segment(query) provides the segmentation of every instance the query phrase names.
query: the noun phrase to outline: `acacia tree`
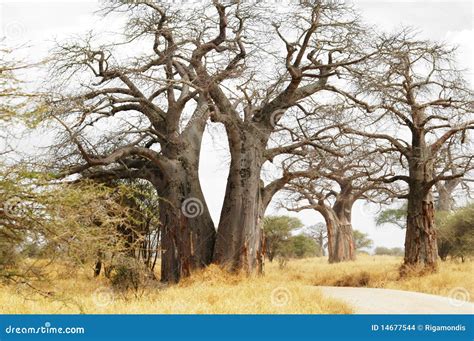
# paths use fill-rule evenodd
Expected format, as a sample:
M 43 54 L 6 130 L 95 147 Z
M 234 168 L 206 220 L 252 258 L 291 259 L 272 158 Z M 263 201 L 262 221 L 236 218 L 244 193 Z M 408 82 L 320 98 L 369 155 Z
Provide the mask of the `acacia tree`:
M 268 216 L 264 218 L 265 246 L 266 254 L 271 263 L 276 256 L 283 253 L 285 245 L 291 237 L 291 233 L 302 226 L 302 222 L 298 218 L 286 216 Z
M 453 51 L 435 43 L 414 40 L 408 32 L 403 32 L 386 44 L 376 63 L 363 68 L 352 67 L 358 90 L 351 94 L 336 89 L 332 89 L 355 101 L 376 122 L 391 122 L 381 133 L 379 125 L 372 126 L 380 131 L 374 131 L 369 124 L 366 130 L 345 126 L 340 129 L 347 134 L 354 134 L 374 139 L 382 144 L 381 148 L 390 153 L 394 153 L 399 161 L 398 170 L 393 176 L 386 177 L 384 181 L 390 183 L 401 181 L 407 185 L 407 194 L 399 196 L 407 199 L 407 227 L 406 231 L 404 268 L 416 265 L 428 270 L 436 267 L 437 253 L 436 233 L 434 223 L 434 204 L 432 189 L 438 182 L 461 178 L 470 167 L 472 156 L 468 148 L 450 158 L 441 157 L 443 148 L 453 140 L 458 137 L 467 144 L 467 132 L 474 127 L 472 112 L 472 93 L 459 70 L 455 67 Z M 454 174 L 449 172 L 455 168 Z
M 256 27 L 260 30 L 259 36 L 245 37 L 246 23 L 237 5 L 236 16 L 239 20 L 237 27 L 230 25 L 229 7 L 214 1 L 215 7 L 219 15 L 219 34 L 210 44 L 204 44 L 194 52 L 191 62 L 201 83 L 206 84 L 209 97 L 216 109 L 212 115 L 212 120 L 225 124 L 231 157 L 226 191 L 218 229 L 213 261 L 235 269 L 244 269 L 248 271 L 261 271 L 263 263 L 262 232 L 261 225 L 264 212 L 273 195 L 296 175 L 287 174 L 264 187 L 261 180 L 262 167 L 269 161 L 274 161 L 279 155 L 293 153 L 312 140 L 310 136 L 292 143 L 274 146 L 271 138 L 278 129 L 278 123 L 293 109 L 325 88 L 329 80 L 350 65 L 357 63 L 371 56 L 361 38 L 363 31 L 351 9 L 343 4 L 330 1 L 304 2 L 289 7 L 285 15 L 278 17 L 274 10 L 270 18 L 263 16 Z M 216 55 L 223 56 L 235 50 L 226 67 L 216 77 L 205 61 Z M 246 64 L 250 70 L 236 80 L 225 80 L 222 75 L 243 68 Z M 260 37 L 273 43 L 275 38 L 282 43 L 277 49 L 263 43 Z M 254 8 L 265 10 L 264 4 L 256 4 Z
M 354 230 L 353 232 L 355 248 L 357 250 L 365 249 L 370 248 L 373 246 L 373 242 L 368 236 L 368 234 L 362 232 L 357 230 Z

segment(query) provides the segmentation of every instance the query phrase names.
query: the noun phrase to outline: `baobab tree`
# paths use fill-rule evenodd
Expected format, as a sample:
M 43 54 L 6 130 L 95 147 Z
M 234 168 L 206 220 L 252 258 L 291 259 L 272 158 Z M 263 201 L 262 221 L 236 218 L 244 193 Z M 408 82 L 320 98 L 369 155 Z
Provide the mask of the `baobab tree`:
M 50 101 L 53 117 L 68 134 L 61 144 L 68 157 L 66 170 L 61 166 L 62 175 L 81 173 L 85 177 L 141 178 L 152 182 L 163 199 L 160 208 L 162 231 L 162 281 L 177 281 L 196 267 L 204 266 L 212 260 L 235 270 L 263 271 L 263 236 L 261 225 L 264 212 L 273 195 L 298 174 L 285 174 L 265 186 L 261 179 L 262 167 L 282 155 L 294 153 L 316 139 L 313 135 L 302 136 L 278 129 L 278 123 L 306 100 L 325 90 L 331 78 L 342 75 L 348 67 L 370 58 L 378 49 L 365 42 L 363 28 L 349 6 L 333 2 L 303 2 L 288 6 L 283 13 L 270 12 L 267 4 L 225 3 L 214 1 L 211 6 L 197 6 L 189 11 L 182 8 L 175 10 L 157 2 L 112 3 L 106 13 L 124 12 L 131 17 L 126 30 L 127 39 L 113 49 L 108 46 L 96 46 L 90 41 L 62 44 L 52 67 L 55 75 L 68 82 L 70 91 L 61 90 L 61 95 Z M 212 122 L 223 124 L 226 130 L 231 158 L 227 187 L 216 237 L 213 225 L 199 183 L 198 173 L 201 139 L 209 117 Z M 280 144 L 272 141 L 275 134 L 285 137 Z M 124 57 L 137 50 L 135 58 Z
M 202 136 L 211 110 L 208 105 L 204 91 L 200 88 L 190 61 L 194 53 L 209 41 L 208 23 L 212 28 L 211 18 L 195 14 L 206 23 L 197 22 L 190 11 L 172 10 L 152 1 L 126 4 L 114 1 L 105 11 L 109 16 L 117 12 L 124 12 L 129 16 L 128 25 L 125 30 L 126 41 L 120 42 L 115 41 L 113 46 L 94 44 L 92 39 L 64 43 L 58 47 L 51 65 L 53 77 L 62 81 L 67 80 L 69 87 L 59 89 L 48 101 L 51 111 L 50 117 L 54 119 L 66 133 L 58 144 L 58 169 L 61 176 L 80 174 L 86 178 L 103 179 L 126 178 L 147 180 L 154 185 L 161 200 L 159 210 L 162 236 L 161 281 L 176 282 L 183 276 L 189 275 L 193 268 L 205 266 L 211 262 L 215 236 L 215 228 L 209 213 L 200 185 L 198 174 Z M 127 57 L 130 50 L 137 52 L 131 57 Z
M 435 199 L 435 210 L 441 212 L 452 212 L 455 208 L 455 197 L 458 196 L 468 194 L 470 193 L 470 184 L 472 181 L 470 172 L 474 166 L 474 163 L 471 164 L 471 169 L 464 168 L 466 166 L 462 161 L 458 163 L 459 158 L 463 158 L 468 150 L 465 145 L 470 143 L 461 143 L 462 136 L 456 136 L 448 141 L 445 147 L 440 152 L 438 157 L 440 160 L 439 164 L 445 163 L 447 172 L 453 175 L 461 172 L 465 175 L 462 177 L 454 177 L 449 179 L 438 181 L 435 185 L 434 189 Z M 462 167 L 459 171 L 458 168 L 461 165 Z
M 201 85 L 206 83 L 209 97 L 215 108 L 211 116 L 213 121 L 222 123 L 226 129 L 231 158 L 226 191 L 218 228 L 214 256 L 215 263 L 228 266 L 232 269 L 243 269 L 250 272 L 262 270 L 263 255 L 261 223 L 265 209 L 273 194 L 293 176 L 277 179 L 264 189 L 261 179 L 262 168 L 268 162 L 276 160 L 279 155 L 294 153 L 311 139 L 276 146 L 272 144 L 272 138 L 278 130 L 278 123 L 301 103 L 323 91 L 331 79 L 343 72 L 345 68 L 369 58 L 376 48 L 369 48 L 362 38 L 364 31 L 350 7 L 333 1 L 305 2 L 289 6 L 284 15 L 278 15 L 274 9 L 269 17 L 262 16 L 257 26 L 261 36 L 244 36 L 245 22 L 240 14 L 235 15 L 241 20 L 237 28 L 230 26 L 229 7 L 214 1 L 219 17 L 219 35 L 210 44 L 202 45 L 193 55 L 191 62 Z M 206 61 L 217 54 L 223 57 L 235 50 L 230 63 L 216 77 Z M 222 79 L 224 75 L 242 68 L 245 62 L 250 69 L 237 79 Z M 263 45 L 262 36 L 274 46 Z M 256 4 L 255 8 L 264 10 L 263 4 Z M 235 40 L 231 46 L 227 43 L 229 39 Z
M 367 200 L 380 203 L 389 201 L 395 190 L 384 184 L 382 180 L 387 172 L 386 161 L 381 154 L 376 151 L 367 139 L 359 141 L 344 138 L 345 143 L 337 143 L 332 147 L 338 150 L 340 154 L 336 155 L 316 150 L 315 152 L 304 156 L 299 162 L 298 167 L 307 169 L 307 177 L 299 177 L 289 182 L 285 189 L 289 196 L 284 199 L 283 206 L 288 210 L 297 212 L 307 209 L 314 209 L 322 215 L 325 221 L 327 230 L 329 262 L 334 263 L 345 261 L 355 260 L 355 248 L 352 223 L 352 210 L 354 203 L 358 200 Z
M 333 89 L 359 105 L 376 124 L 371 125 L 366 123 L 367 129 L 357 129 L 347 126 L 341 127 L 342 132 L 366 137 L 379 141 L 385 150 L 398 155 L 399 164 L 397 173 L 384 179 L 386 183 L 403 182 L 407 187 L 407 195 L 400 195 L 407 200 L 407 218 L 404 265 L 401 270 L 415 266 L 428 271 L 437 267 L 437 248 L 432 189 L 438 183 L 462 177 L 472 164 L 472 154 L 468 148 L 450 159 L 439 157 L 444 147 L 455 137 L 468 144 L 469 130 L 474 128 L 472 109 L 472 92 L 454 61 L 454 51 L 440 44 L 415 40 L 409 32 L 405 31 L 394 37 L 378 56 L 376 63 L 364 66 L 351 67 L 357 89 L 351 94 L 337 89 Z M 391 123 L 385 125 L 382 132 L 379 124 L 384 121 Z M 455 168 L 454 174 L 449 172 Z

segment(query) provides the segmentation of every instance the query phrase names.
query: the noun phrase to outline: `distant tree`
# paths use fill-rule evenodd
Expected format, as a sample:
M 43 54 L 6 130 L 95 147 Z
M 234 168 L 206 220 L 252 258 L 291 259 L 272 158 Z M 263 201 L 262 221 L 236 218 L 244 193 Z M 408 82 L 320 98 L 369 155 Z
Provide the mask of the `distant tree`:
M 402 31 L 385 46 L 385 51 L 376 56 L 381 58 L 374 63 L 354 66 L 355 86 L 361 91 L 352 98 L 373 122 L 391 120 L 390 128 L 376 127 L 371 131 L 354 129 L 350 124 L 340 128 L 343 132 L 371 138 L 378 142 L 380 150 L 391 156 L 394 162 L 391 174 L 386 177 L 385 182 L 402 184 L 405 190 L 397 197 L 407 199 L 407 214 L 404 264 L 400 270 L 414 266 L 435 271 L 437 263 L 437 244 L 434 217 L 435 203 L 433 191 L 438 183 L 463 177 L 472 166 L 472 148 L 470 144 L 469 133 L 474 127 L 474 120 L 472 108 L 472 91 L 463 76 L 463 72 L 456 66 L 454 50 L 443 44 L 414 40 L 411 31 Z M 451 149 L 452 154 L 450 158 L 446 158 L 445 148 L 454 144 L 458 145 L 457 149 Z M 365 125 L 359 121 L 359 125 Z
M 291 236 L 291 232 L 297 229 L 302 227 L 302 222 L 298 218 L 286 216 L 268 216 L 264 218 L 263 230 L 264 228 L 266 253 L 271 263 L 276 255 L 282 254 L 285 243 L 289 240 Z
M 400 208 L 389 208 L 381 211 L 376 218 L 376 225 L 381 226 L 385 224 L 393 224 L 403 229 L 406 228 L 407 205 L 403 204 Z
M 355 246 L 356 250 L 371 248 L 373 244 L 373 242 L 369 237 L 368 239 L 368 234 L 366 234 L 360 231 L 354 229 L 353 233 Z
M 374 254 L 377 255 L 384 255 L 399 256 L 403 256 L 404 252 L 403 248 L 396 247 L 392 248 L 382 247 L 376 247 L 374 251 Z
M 325 249 L 328 245 L 328 238 L 326 225 L 323 223 L 317 223 L 317 224 L 305 227 L 301 230 L 303 234 L 311 238 L 315 241 L 318 246 L 318 250 L 319 252 L 317 256 L 325 256 Z
M 312 257 L 317 256 L 320 252 L 319 248 L 315 241 L 311 238 L 307 236 L 300 234 L 302 235 L 293 236 L 288 240 L 287 245 L 286 251 L 287 251 L 289 257 L 294 258 L 299 258 Z
M 309 155 L 299 156 L 298 163 L 292 157 L 291 166 L 306 170 L 307 176 L 294 179 L 284 187 L 289 199 L 286 204 L 282 204 L 287 210 L 297 212 L 311 208 L 321 214 L 326 224 L 328 240 L 329 263 L 334 263 L 354 260 L 356 256 L 352 222 L 352 211 L 355 202 L 359 200 L 368 200 L 374 202 L 383 202 L 393 193 L 388 186 L 381 182 L 379 180 L 385 164 L 376 152 L 376 148 L 363 139 L 338 138 L 338 133 L 334 132 L 335 137 L 331 138 L 332 144 L 325 143 L 324 148 L 319 146 Z M 322 129 L 327 134 L 331 134 L 326 129 Z M 322 111 L 324 109 L 317 108 L 316 110 Z M 327 115 L 333 115 L 330 111 Z

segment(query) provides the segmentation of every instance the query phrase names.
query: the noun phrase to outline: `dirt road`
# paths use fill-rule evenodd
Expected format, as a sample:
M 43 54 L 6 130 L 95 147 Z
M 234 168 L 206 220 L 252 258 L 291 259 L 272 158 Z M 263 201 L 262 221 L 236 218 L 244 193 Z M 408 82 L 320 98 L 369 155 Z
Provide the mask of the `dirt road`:
M 345 302 L 351 306 L 356 314 L 474 314 L 474 304 L 466 301 L 455 300 L 451 298 L 415 292 L 387 289 L 370 288 L 348 287 L 330 287 L 320 286 L 319 288 L 325 296 L 333 297 Z

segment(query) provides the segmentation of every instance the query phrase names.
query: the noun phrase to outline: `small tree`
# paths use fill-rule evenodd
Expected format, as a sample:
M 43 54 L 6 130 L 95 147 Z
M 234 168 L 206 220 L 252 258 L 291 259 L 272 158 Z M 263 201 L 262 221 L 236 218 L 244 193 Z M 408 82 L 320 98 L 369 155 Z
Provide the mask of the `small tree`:
M 354 229 L 353 234 L 355 246 L 355 249 L 358 250 L 371 248 L 373 244 L 373 242 L 369 237 L 368 239 L 368 234 L 366 234 L 360 231 Z
M 276 255 L 282 255 L 285 243 L 289 240 L 291 236 L 291 232 L 301 227 L 302 225 L 301 221 L 297 218 L 286 216 L 269 216 L 265 217 L 263 227 L 265 235 L 265 240 L 266 252 L 269 260 L 272 262 Z
M 385 224 L 393 224 L 403 229 L 406 228 L 407 205 L 405 204 L 398 208 L 390 208 L 382 210 L 378 215 L 376 219 L 376 225 L 381 226 Z
M 471 204 L 447 216 L 440 217 L 440 227 L 438 233 L 438 240 L 440 251 L 440 258 L 445 261 L 448 256 L 455 257 L 459 257 L 464 261 L 466 257 L 474 254 L 474 204 Z
M 296 235 L 298 236 L 293 236 L 288 240 L 287 244 L 288 244 L 287 248 L 288 256 L 294 258 L 299 258 L 312 257 L 317 256 L 320 251 L 319 250 L 318 246 L 315 241 L 311 238 L 307 236 L 303 235 Z
M 328 238 L 326 225 L 323 223 L 317 223 L 317 224 L 309 226 L 302 228 L 302 233 L 307 236 L 311 238 L 315 241 L 318 246 L 318 255 L 316 256 L 322 257 L 326 256 L 325 255 L 325 249 L 328 245 Z

